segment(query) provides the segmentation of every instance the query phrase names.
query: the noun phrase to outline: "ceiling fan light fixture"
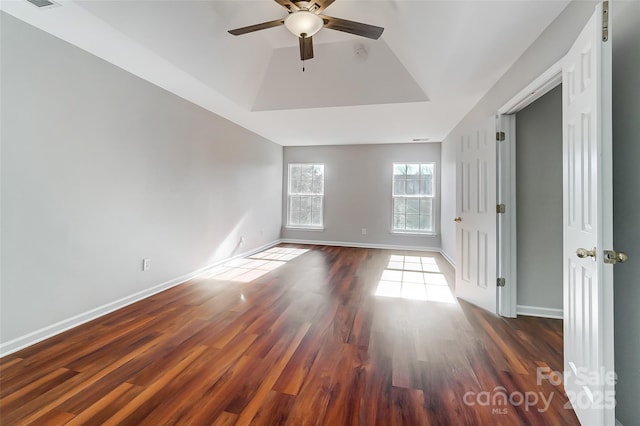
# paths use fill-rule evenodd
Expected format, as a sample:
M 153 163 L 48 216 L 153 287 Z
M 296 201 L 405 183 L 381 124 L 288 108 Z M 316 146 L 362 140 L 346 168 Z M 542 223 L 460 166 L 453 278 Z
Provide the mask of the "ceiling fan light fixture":
M 324 25 L 323 19 L 314 13 L 304 10 L 300 10 L 290 14 L 285 18 L 284 25 L 291 33 L 297 37 L 301 37 L 304 33 L 306 37 L 310 37 L 317 33 Z

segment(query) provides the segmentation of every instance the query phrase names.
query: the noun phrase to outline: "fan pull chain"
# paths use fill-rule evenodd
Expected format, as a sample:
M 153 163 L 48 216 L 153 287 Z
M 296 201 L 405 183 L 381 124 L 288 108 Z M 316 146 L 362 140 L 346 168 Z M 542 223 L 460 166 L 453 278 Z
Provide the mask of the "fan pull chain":
M 303 64 L 302 71 L 305 72 L 305 60 L 303 59 L 302 63 L 303 61 Z

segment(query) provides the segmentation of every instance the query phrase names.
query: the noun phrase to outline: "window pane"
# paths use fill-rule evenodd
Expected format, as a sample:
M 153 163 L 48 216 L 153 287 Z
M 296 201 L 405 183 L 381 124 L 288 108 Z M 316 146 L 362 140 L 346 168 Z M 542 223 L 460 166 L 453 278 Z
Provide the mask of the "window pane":
M 424 199 L 420 199 L 420 211 L 421 215 L 426 213 L 431 214 L 432 208 L 432 199 L 428 198 L 422 198 Z
M 427 214 L 421 214 L 420 217 L 420 230 L 429 232 L 432 231 L 432 225 L 431 214 L 429 213 Z
M 303 225 L 311 225 L 312 216 L 310 210 L 304 210 L 300 212 L 300 224 Z
M 420 212 L 420 200 L 418 199 L 408 199 L 406 200 L 407 206 L 407 210 L 406 208 L 407 215 L 410 214 L 419 214 Z
M 406 193 L 405 184 L 405 180 L 401 178 L 399 179 L 394 181 L 394 187 L 393 194 L 396 195 L 405 195 Z
M 290 179 L 293 180 L 299 180 L 300 178 L 300 166 L 296 165 L 290 165 Z
M 299 217 L 299 213 L 301 213 L 297 210 L 295 211 L 291 211 L 290 214 L 290 224 L 293 225 L 298 225 L 300 224 Z
M 306 194 L 311 193 L 312 187 L 312 181 L 309 176 L 303 176 L 303 177 L 300 183 L 299 189 L 299 193 L 301 193 Z
M 421 172 L 420 170 L 421 175 L 425 176 L 427 175 L 432 176 L 433 174 L 433 164 L 421 164 L 420 166 Z
M 314 196 L 312 202 L 312 210 L 315 211 L 322 211 L 322 197 L 318 196 Z
M 406 194 L 409 195 L 419 195 L 420 181 L 415 179 L 408 179 L 406 183 Z
M 405 218 L 404 214 L 398 214 L 394 215 L 394 229 L 399 230 L 404 230 L 405 228 Z
M 420 171 L 420 165 L 418 164 L 407 164 L 407 175 L 411 175 L 415 176 L 419 175 Z
M 304 197 L 300 197 L 300 209 L 304 211 L 310 211 L 311 209 L 311 197 L 309 196 L 302 196 Z
M 291 207 L 290 207 L 292 211 L 299 211 L 300 209 L 300 197 L 294 196 L 292 197 L 291 198 Z
M 402 176 L 406 175 L 406 164 L 394 164 L 393 167 L 394 171 L 393 172 L 394 176 Z
M 317 194 L 322 194 L 323 192 L 323 180 L 321 176 L 315 176 L 313 181 L 312 188 L 312 193 Z
M 399 214 L 404 214 L 405 210 L 406 200 L 402 198 L 394 198 L 394 213 Z
M 312 225 L 315 226 L 322 226 L 322 217 L 321 212 L 316 212 L 315 210 L 312 214 Z
M 290 182 L 290 193 L 295 194 L 300 192 L 300 186 L 299 179 L 291 179 Z
M 419 215 L 415 214 L 407 214 L 406 217 L 406 229 L 409 230 L 420 230 L 420 224 Z
M 423 195 L 427 195 L 431 196 L 433 195 L 432 184 L 432 179 L 431 177 L 425 178 L 423 177 L 420 182 L 420 194 Z

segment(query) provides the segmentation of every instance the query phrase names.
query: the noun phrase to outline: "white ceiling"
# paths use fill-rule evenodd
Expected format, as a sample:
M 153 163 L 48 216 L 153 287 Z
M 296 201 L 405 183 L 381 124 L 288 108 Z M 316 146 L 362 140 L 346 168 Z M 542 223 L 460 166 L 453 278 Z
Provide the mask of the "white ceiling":
M 282 145 L 306 145 L 410 142 L 418 138 L 440 142 L 568 4 L 568 0 L 430 1 L 381 0 L 377 1 L 338 0 L 325 10 L 324 14 L 385 27 L 384 33 L 378 41 L 326 29 L 314 35 L 315 58 L 305 62 L 305 72 L 299 59 L 297 39 L 282 26 L 236 37 L 228 34 L 227 30 L 285 17 L 287 12 L 273 0 L 87 0 L 59 1 L 60 7 L 38 9 L 25 0 L 2 0 L 0 8 L 19 18 Z M 358 48 L 364 48 L 366 55 L 356 54 Z

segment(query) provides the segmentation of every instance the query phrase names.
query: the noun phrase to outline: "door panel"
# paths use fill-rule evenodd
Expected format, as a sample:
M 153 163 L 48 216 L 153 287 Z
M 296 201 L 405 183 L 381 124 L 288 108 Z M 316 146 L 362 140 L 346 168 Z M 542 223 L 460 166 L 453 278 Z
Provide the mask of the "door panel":
M 460 136 L 458 155 L 457 193 L 459 197 L 457 201 L 457 216 L 462 219 L 457 225 L 457 258 L 460 264 L 456 269 L 456 295 L 461 298 L 492 312 L 496 312 L 496 214 L 493 208 L 496 201 L 496 160 L 495 119 L 492 117 L 471 131 Z

